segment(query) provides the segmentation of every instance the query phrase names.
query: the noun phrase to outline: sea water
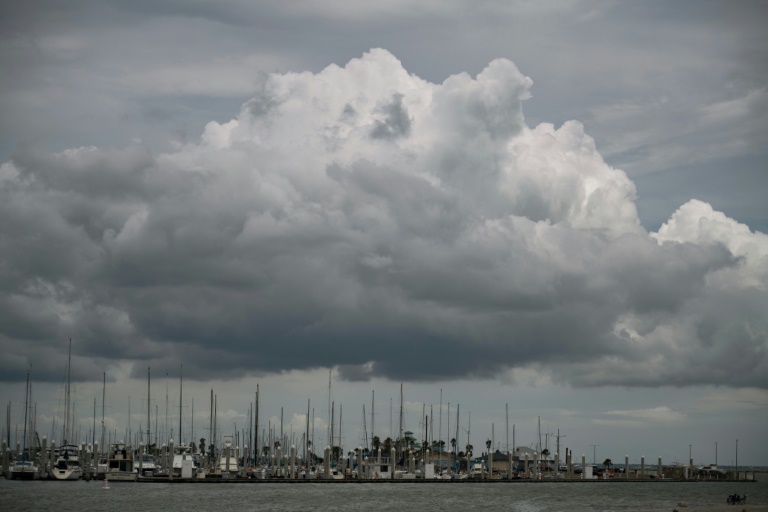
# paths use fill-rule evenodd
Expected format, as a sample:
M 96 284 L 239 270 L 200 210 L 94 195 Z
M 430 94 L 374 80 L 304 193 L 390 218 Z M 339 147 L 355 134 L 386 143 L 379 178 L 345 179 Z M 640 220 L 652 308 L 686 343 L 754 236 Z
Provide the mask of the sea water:
M 674 510 L 682 501 L 689 507 L 706 507 L 725 506 L 728 494 L 748 495 L 748 505 L 768 505 L 768 477 L 761 482 L 637 482 L 535 483 L 508 482 L 488 483 L 281 483 L 152 483 L 110 482 L 109 489 L 103 489 L 101 481 L 18 481 L 0 480 L 0 510 L 18 510 L 72 512 L 104 511 L 109 510 L 137 512 L 160 510 L 164 512 L 214 511 L 248 512 L 253 511 L 388 511 L 429 510 L 472 511 L 480 509 L 522 512 L 557 511 L 625 511 L 643 509 Z

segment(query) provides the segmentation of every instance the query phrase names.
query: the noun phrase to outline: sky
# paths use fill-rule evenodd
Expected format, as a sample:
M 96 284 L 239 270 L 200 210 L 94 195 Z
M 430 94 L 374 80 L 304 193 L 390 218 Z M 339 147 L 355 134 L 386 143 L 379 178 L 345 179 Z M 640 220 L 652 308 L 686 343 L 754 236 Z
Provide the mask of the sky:
M 286 431 L 303 432 L 309 399 L 318 440 L 327 429 L 330 373 L 332 402 L 343 409 L 343 442 L 346 448 L 365 444 L 364 431 L 397 436 L 402 383 L 406 429 L 419 433 L 430 410 L 435 438 L 454 438 L 459 405 L 459 444 L 512 446 L 532 446 L 541 438 L 598 459 L 656 459 L 733 464 L 751 465 L 768 465 L 768 206 L 768 67 L 767 4 L 747 1 L 365 2 L 137 1 L 38 1 L 11 5 L 0 21 L 0 396 L 10 406 L 12 435 L 23 422 L 26 377 L 29 370 L 40 433 L 58 440 L 70 338 L 77 421 L 85 433 L 104 412 L 107 429 L 121 433 L 146 429 L 148 367 L 152 376 L 152 405 L 167 438 L 179 412 L 179 378 L 184 377 L 182 438 L 206 436 L 213 388 L 222 429 L 243 429 L 258 383 L 262 426 L 279 424 L 282 409 Z

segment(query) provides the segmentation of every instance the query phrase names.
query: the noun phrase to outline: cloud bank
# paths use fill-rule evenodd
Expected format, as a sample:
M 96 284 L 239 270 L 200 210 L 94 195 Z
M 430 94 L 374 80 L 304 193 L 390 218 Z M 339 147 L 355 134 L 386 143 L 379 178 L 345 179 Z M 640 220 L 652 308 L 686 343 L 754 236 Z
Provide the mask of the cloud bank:
M 331 65 L 319 72 L 266 75 L 234 120 L 208 123 L 200 141 L 157 156 L 137 146 L 118 149 L 83 147 L 52 154 L 21 148 L 0 169 L 0 347 L 6 355 L 0 362 L 0 375 L 7 380 L 23 379 L 27 365 L 33 362 L 38 378 L 60 379 L 63 363 L 49 355 L 64 353 L 67 338 L 74 338 L 77 375 L 97 379 L 109 364 L 134 360 L 137 377 L 150 361 L 155 366 L 184 364 L 185 377 L 201 379 L 336 366 L 345 379 L 430 380 L 490 376 L 513 368 L 535 368 L 574 386 L 718 385 L 767 387 L 768 238 L 695 199 L 683 205 L 656 233 L 645 232 L 637 217 L 635 186 L 623 171 L 608 166 L 579 122 L 526 126 L 522 106 L 533 83 L 508 60 L 494 60 L 475 77 L 459 73 L 436 85 L 407 72 L 393 54 L 377 48 L 342 66 Z

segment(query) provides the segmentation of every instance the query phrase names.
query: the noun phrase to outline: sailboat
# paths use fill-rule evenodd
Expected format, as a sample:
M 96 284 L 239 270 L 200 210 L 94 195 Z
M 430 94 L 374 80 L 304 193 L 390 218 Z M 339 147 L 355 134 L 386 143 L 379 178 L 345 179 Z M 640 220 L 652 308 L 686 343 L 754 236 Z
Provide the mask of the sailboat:
M 69 344 L 67 371 L 67 383 L 65 391 L 65 420 L 64 439 L 62 444 L 58 451 L 58 456 L 56 461 L 50 471 L 52 477 L 57 480 L 77 480 L 81 478 L 83 474 L 83 469 L 80 464 L 79 457 L 79 447 L 75 444 L 68 444 L 70 433 L 70 414 L 71 396 L 70 392 L 71 370 L 71 338 Z
M 24 443 L 20 456 L 9 469 L 6 478 L 11 479 L 36 480 L 40 479 L 40 471 L 38 467 L 31 459 L 32 447 L 27 448 L 27 415 L 29 411 L 30 381 L 30 372 L 28 369 L 27 376 L 27 382 L 25 392 L 25 418 L 23 439 Z
M 148 367 L 147 374 L 147 418 L 146 445 L 143 452 L 138 455 L 138 460 L 134 459 L 134 465 L 139 477 L 153 477 L 157 469 L 154 457 L 150 452 L 151 434 L 150 430 L 151 420 L 151 409 L 150 376 L 151 378 L 150 367 Z

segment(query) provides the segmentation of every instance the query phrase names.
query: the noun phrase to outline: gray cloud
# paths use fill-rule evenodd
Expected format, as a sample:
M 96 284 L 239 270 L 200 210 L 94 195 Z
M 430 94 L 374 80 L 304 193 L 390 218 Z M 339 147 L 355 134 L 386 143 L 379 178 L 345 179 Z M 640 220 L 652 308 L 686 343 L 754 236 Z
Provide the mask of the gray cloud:
M 407 110 L 403 107 L 401 94 L 395 94 L 390 103 L 382 107 L 381 111 L 384 116 L 384 120 L 376 120 L 373 128 L 371 132 L 371 138 L 378 139 L 391 140 L 402 137 L 406 137 L 410 133 L 411 123 Z
M 488 376 L 507 368 L 540 367 L 577 386 L 699 384 L 704 373 L 712 384 L 766 387 L 765 330 L 759 316 L 766 301 L 766 238 L 698 201 L 685 204 L 657 234 L 644 231 L 636 214 L 634 185 L 623 172 L 607 165 L 580 124 L 526 126 L 521 105 L 533 83 L 508 60 L 496 60 L 474 77 L 461 73 L 435 85 L 405 71 L 399 60 L 385 50 L 373 50 L 343 67 L 331 66 L 317 73 L 272 74 L 232 121 L 208 123 L 199 142 L 156 155 L 137 147 L 117 150 L 88 147 L 50 153 L 29 148 L 0 167 L 0 236 L 2 300 L 0 343 L 5 354 L 0 373 L 5 380 L 19 379 L 18 365 L 63 354 L 70 336 L 85 368 L 79 378 L 95 380 L 109 363 L 134 362 L 134 376 L 142 376 L 148 363 L 183 364 L 193 379 L 233 378 L 250 373 L 337 366 L 342 377 L 356 382 L 376 377 L 417 380 Z M 750 363 L 732 371 L 750 353 Z

